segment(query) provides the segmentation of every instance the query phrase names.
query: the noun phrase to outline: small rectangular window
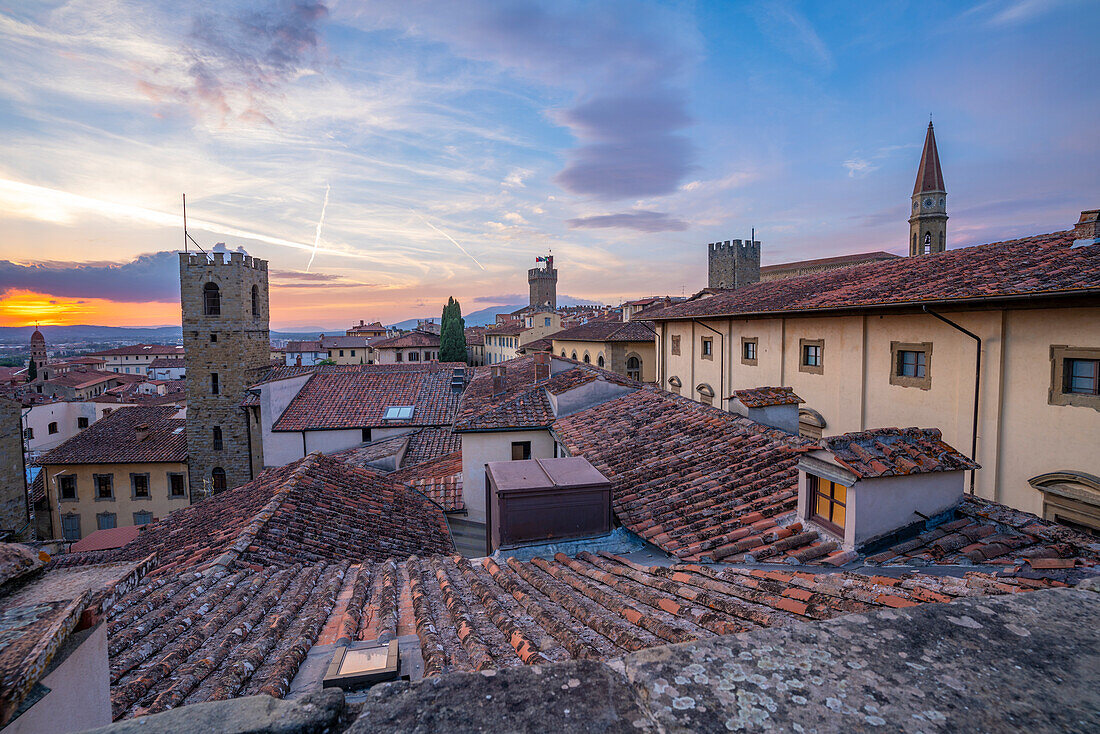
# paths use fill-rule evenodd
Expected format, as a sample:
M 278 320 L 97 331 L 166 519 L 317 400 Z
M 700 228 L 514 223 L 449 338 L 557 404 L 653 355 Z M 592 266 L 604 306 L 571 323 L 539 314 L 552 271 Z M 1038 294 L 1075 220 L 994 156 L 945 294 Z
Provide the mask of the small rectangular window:
M 101 500 L 114 500 L 113 489 L 113 474 L 94 474 L 93 479 L 96 494 L 94 499 Z
M 356 355 L 356 350 L 352 349 L 354 350 L 350 350 L 350 355 L 351 357 L 355 357 Z
M 1087 395 L 1100 395 L 1100 359 L 1069 358 L 1065 360 L 1064 373 L 1064 392 L 1068 394 Z
M 928 342 L 911 344 L 907 343 L 891 342 L 892 364 L 890 379 L 890 384 L 905 387 L 916 387 L 927 390 L 931 385 L 931 365 L 932 343 Z
M 77 417 L 77 425 L 78 429 L 86 429 L 89 425 L 89 419 L 86 417 Z
M 713 359 L 713 339 L 710 337 L 702 337 L 701 342 L 701 355 L 703 359 Z
M 220 394 L 220 388 L 219 377 L 218 373 L 211 373 L 210 378 L 210 387 L 212 395 L 216 395 Z
M 520 460 L 529 460 L 531 457 L 531 441 L 525 441 L 523 442 L 512 442 L 511 447 L 511 455 L 513 461 Z
M 799 371 L 815 374 L 823 374 L 824 340 L 820 340 L 800 339 L 799 358 Z
M 371 428 L 362 428 L 361 438 L 363 443 L 367 443 L 371 442 Z
M 345 355 L 344 350 L 340 349 L 342 350 L 339 350 L 339 355 L 340 357 L 344 357 Z
M 395 355 L 395 361 L 399 363 L 403 361 L 403 357 L 402 353 L 398 351 Z
M 78 500 L 77 492 L 76 476 L 72 475 L 63 475 L 58 477 L 58 489 L 61 500 Z
M 757 365 L 757 358 L 758 338 L 752 338 L 742 337 L 742 351 L 741 360 L 743 364 L 750 365 Z
M 420 361 L 419 353 L 415 351 L 408 352 L 408 361 L 413 362 Z
M 117 526 L 116 515 L 115 513 L 97 513 L 97 525 L 99 530 L 112 529 Z
M 209 341 L 212 343 L 216 343 L 218 341 L 218 337 L 216 333 L 210 333 L 209 337 Z
M 223 450 L 223 439 L 222 428 L 219 426 L 214 426 L 212 430 L 212 438 L 213 450 Z
M 48 433 L 52 435 L 59 432 L 58 425 L 56 422 L 50 422 L 48 425 Z
M 150 498 L 150 489 L 149 474 L 142 473 L 140 474 L 131 474 L 132 493 L 133 499 L 145 499 Z
M 809 478 L 811 485 L 811 518 L 831 530 L 843 536 L 845 523 L 846 503 L 846 486 L 810 474 Z
M 138 526 L 149 524 L 152 520 L 152 513 L 147 511 L 133 512 L 133 525 Z
M 172 498 L 176 498 L 183 497 L 185 493 L 185 488 L 184 475 L 180 473 L 168 473 L 169 485 L 169 496 Z

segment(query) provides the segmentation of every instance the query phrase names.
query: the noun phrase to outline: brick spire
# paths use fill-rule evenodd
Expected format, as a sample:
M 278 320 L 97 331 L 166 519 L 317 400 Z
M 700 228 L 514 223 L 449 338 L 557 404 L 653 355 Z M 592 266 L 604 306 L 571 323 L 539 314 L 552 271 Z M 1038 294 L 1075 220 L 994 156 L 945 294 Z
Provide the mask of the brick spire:
M 928 127 L 923 151 L 914 188 L 913 195 L 917 195 L 926 192 L 946 192 L 931 120 Z

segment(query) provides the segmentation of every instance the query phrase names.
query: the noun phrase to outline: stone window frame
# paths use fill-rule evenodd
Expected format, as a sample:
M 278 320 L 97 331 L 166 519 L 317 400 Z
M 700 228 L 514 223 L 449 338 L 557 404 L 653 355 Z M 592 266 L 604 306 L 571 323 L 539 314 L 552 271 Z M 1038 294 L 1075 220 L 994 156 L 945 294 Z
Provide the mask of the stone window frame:
M 713 387 L 706 383 L 701 383 L 695 388 L 700 397 L 699 402 L 709 405 L 713 405 L 713 401 L 716 395 Z
M 1047 520 L 1072 527 L 1086 528 L 1094 532 L 1100 532 L 1100 477 L 1083 472 L 1072 470 L 1061 470 L 1037 476 L 1028 480 L 1032 487 L 1043 494 L 1044 499 L 1042 517 Z
M 1065 392 L 1065 360 L 1070 359 L 1100 360 L 1100 348 L 1075 347 L 1066 345 L 1051 345 L 1050 350 L 1051 372 L 1051 381 L 1048 393 L 1048 405 L 1063 406 L 1088 407 L 1100 411 L 1100 395 L 1094 395 Z
M 682 380 L 678 376 L 674 375 L 668 378 L 668 382 L 672 392 L 678 395 L 681 394 L 682 384 Z
M 743 337 L 741 339 L 741 363 L 750 366 L 758 366 L 759 356 L 759 337 Z M 753 358 L 747 357 L 747 353 L 746 346 L 750 344 L 753 345 Z
M 151 523 L 154 518 L 152 512 L 147 510 L 141 510 L 133 512 L 133 524 L 136 526 L 140 526 Z M 148 516 L 148 519 L 144 522 L 139 522 L 139 516 Z
M 47 429 L 48 435 L 53 435 L 59 433 L 59 427 L 57 422 L 53 421 L 48 423 Z
M 93 499 L 97 502 L 104 502 L 108 501 L 113 502 L 116 500 L 113 482 L 113 473 L 93 473 Z M 110 492 L 110 496 L 101 498 L 100 493 L 99 478 L 106 478 L 109 482 Z
M 933 342 L 910 343 L 891 341 L 891 356 L 889 384 L 897 386 L 918 388 L 924 390 L 929 390 L 931 386 L 932 374 L 932 356 Z M 901 351 L 923 352 L 925 356 L 925 377 L 914 377 L 899 375 L 900 364 L 899 359 Z
M 150 473 L 146 472 L 130 472 L 131 500 L 140 501 L 152 500 L 152 490 Z M 136 486 L 138 477 L 144 477 L 146 485 L 146 492 L 144 496 L 138 496 Z
M 88 428 L 90 424 L 89 418 L 84 416 L 79 416 L 77 419 L 77 429 L 82 430 Z
M 78 475 L 74 473 L 60 474 L 56 475 L 57 485 L 58 502 L 64 502 L 79 503 L 79 492 Z M 70 499 L 63 496 L 61 484 L 63 479 L 72 479 L 73 496 Z
M 670 340 L 670 347 L 671 355 L 675 356 L 679 356 L 682 354 L 681 345 L 681 335 L 671 335 Z
M 812 374 L 823 374 L 824 365 L 825 339 L 807 339 L 803 338 L 799 340 L 799 371 Z M 819 347 L 819 352 L 820 364 L 816 365 L 812 365 L 806 364 L 806 347 Z
M 187 497 L 187 488 L 186 475 L 182 472 L 166 472 L 168 497 L 170 499 L 179 499 Z M 181 493 L 177 495 L 172 492 L 172 476 L 177 476 L 181 477 Z
M 515 441 L 511 443 L 511 461 L 524 460 L 529 460 L 532 456 L 532 441 Z M 521 454 L 521 458 L 516 459 L 517 448 Z
M 626 376 L 641 382 L 644 368 L 644 364 L 640 354 L 635 352 L 631 352 L 626 355 L 624 363 L 624 368 Z M 630 362 L 631 358 L 637 360 L 636 377 L 630 373 L 635 370 L 630 367 Z
M 117 513 L 108 511 L 96 513 L 96 518 L 97 530 L 110 529 L 114 529 L 118 527 L 117 520 Z M 111 518 L 112 525 L 105 527 L 103 525 L 103 521 L 107 518 Z
M 713 361 L 714 357 L 713 337 L 705 336 L 701 337 L 700 358 L 705 360 Z

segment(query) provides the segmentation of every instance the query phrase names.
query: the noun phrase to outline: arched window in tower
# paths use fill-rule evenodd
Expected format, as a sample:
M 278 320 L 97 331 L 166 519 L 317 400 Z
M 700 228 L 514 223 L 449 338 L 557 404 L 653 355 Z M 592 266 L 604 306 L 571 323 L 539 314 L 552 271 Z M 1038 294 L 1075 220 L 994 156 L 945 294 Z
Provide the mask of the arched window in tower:
M 221 467 L 215 467 L 211 472 L 211 487 L 214 494 L 220 493 L 226 489 L 226 471 Z
M 632 379 L 641 381 L 641 360 L 636 356 L 629 356 L 626 364 L 627 372 L 627 376 Z
M 603 368 L 605 365 L 605 361 L 604 357 L 601 353 L 597 359 L 597 366 Z
M 923 246 L 922 253 L 930 253 L 932 246 L 932 237 L 930 232 L 926 232 L 924 236 Z
M 208 316 L 213 315 L 220 315 L 220 289 L 215 283 L 209 282 L 203 286 L 204 314 Z
M 590 356 L 588 352 L 585 352 L 583 356 L 583 362 L 590 365 L 591 361 Z
M 251 294 L 252 316 L 256 316 L 260 315 L 258 286 L 252 285 Z

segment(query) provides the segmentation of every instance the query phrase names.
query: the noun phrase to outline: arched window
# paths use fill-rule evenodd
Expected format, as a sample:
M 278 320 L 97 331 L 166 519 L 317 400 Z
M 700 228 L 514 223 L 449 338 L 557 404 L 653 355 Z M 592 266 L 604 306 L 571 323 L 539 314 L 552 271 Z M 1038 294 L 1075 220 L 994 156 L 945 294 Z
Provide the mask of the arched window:
M 626 364 L 627 376 L 632 379 L 641 380 L 642 378 L 642 369 L 641 360 L 635 354 L 628 357 Z
M 712 405 L 715 394 L 714 389 L 708 384 L 702 383 L 696 386 L 696 392 L 699 393 L 699 400 L 708 405 Z
M 209 282 L 203 286 L 204 312 L 205 315 L 220 315 L 220 289 L 215 283 Z
M 799 436 L 813 440 L 818 440 L 822 438 L 823 430 L 827 425 L 826 421 L 818 411 L 810 408 L 799 408 Z
M 566 351 L 563 349 L 561 353 L 561 357 L 566 358 L 567 356 Z
M 251 291 L 252 316 L 260 316 L 258 285 L 253 285 Z
M 597 359 L 597 365 L 602 368 L 605 366 L 605 361 L 604 357 L 601 353 Z
M 674 375 L 667 379 L 671 390 L 674 394 L 680 394 L 682 386 L 682 382 L 679 377 Z
M 577 359 L 577 352 L 575 351 L 572 352 L 572 357 L 571 357 L 575 362 Z
M 930 253 L 932 245 L 932 238 L 930 232 L 926 232 L 924 236 L 922 252 L 925 253 Z
M 215 467 L 211 473 L 212 492 L 216 494 L 226 490 L 226 473 L 224 469 L 220 467 Z
M 588 352 L 585 352 L 583 356 L 583 362 L 590 365 L 591 361 L 590 356 Z

